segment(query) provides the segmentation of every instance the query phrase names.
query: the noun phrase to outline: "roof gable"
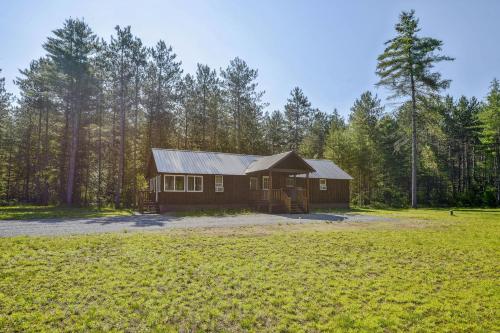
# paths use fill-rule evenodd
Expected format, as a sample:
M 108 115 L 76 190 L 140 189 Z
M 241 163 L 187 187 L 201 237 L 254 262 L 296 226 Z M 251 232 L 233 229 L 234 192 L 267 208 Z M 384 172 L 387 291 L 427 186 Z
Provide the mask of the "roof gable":
M 269 156 L 265 156 L 258 159 L 253 162 L 245 171 L 246 174 L 261 171 L 273 169 L 287 169 L 300 171 L 307 172 L 313 172 L 316 170 L 308 164 L 305 160 L 293 151 L 292 151 L 282 153 Z

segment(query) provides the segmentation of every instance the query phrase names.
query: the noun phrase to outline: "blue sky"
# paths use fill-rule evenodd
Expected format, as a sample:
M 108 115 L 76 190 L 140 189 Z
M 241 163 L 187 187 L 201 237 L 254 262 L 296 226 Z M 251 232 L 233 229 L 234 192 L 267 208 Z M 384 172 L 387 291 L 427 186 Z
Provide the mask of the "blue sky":
M 492 78 L 500 76 L 500 0 L 464 1 L 454 0 L 428 1 L 381 0 L 375 1 L 291 1 L 281 0 L 225 1 L 221 0 L 191 1 L 128 1 L 102 0 L 72 1 L 0 0 L 0 39 L 2 47 L 0 54 L 0 67 L 7 80 L 8 91 L 18 93 L 12 81 L 21 69 L 27 67 L 30 61 L 44 54 L 42 44 L 54 29 L 61 27 L 65 18 L 84 18 L 98 35 L 108 40 L 115 25 L 131 25 L 133 33 L 140 37 L 146 45 L 153 45 L 161 38 L 171 45 L 182 62 L 185 73 L 194 71 L 198 62 L 207 64 L 215 68 L 226 67 L 230 59 L 240 56 L 252 67 L 259 70 L 259 87 L 266 92 L 264 100 L 269 103 L 268 111 L 282 108 L 291 89 L 296 85 L 302 88 L 314 107 L 330 113 L 336 107 L 344 117 L 356 98 L 365 90 L 372 90 L 383 98 L 388 95 L 384 89 L 373 87 L 377 80 L 375 73 L 376 58 L 383 50 L 385 41 L 394 35 L 393 28 L 402 10 L 415 9 L 422 28 L 421 34 L 444 40 L 444 53 L 457 58 L 454 62 L 438 66 L 445 78 L 453 79 L 449 94 L 485 97 Z

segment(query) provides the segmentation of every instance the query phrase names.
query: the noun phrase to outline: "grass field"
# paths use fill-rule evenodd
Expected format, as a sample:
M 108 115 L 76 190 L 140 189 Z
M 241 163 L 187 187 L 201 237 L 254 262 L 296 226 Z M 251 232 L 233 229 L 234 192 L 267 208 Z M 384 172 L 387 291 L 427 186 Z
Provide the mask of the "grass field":
M 372 211 L 368 213 L 396 217 L 395 222 L 336 223 L 154 232 L 110 234 L 64 237 L 21 237 L 0 239 L 0 331 L 193 331 L 280 331 L 455 332 L 492 332 L 500 330 L 500 210 L 455 210 L 455 217 L 439 210 Z
M 131 210 L 123 209 L 103 208 L 99 209 L 95 208 L 76 208 L 53 206 L 17 205 L 15 206 L 0 206 L 0 220 L 15 220 L 36 219 L 59 218 L 86 218 L 112 216 L 125 216 L 133 214 Z

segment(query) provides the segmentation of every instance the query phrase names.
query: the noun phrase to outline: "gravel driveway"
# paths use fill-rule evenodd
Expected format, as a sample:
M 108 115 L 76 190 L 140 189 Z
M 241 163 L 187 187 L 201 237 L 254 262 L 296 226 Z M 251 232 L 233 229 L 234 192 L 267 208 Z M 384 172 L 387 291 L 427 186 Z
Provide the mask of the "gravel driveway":
M 387 218 L 363 215 L 348 215 L 328 213 L 315 213 L 311 214 L 254 214 L 218 217 L 178 217 L 166 215 L 136 215 L 125 217 L 115 217 L 68 219 L 13 220 L 0 221 L 0 237 L 5 237 L 23 235 L 60 235 L 111 232 L 149 230 L 157 230 L 173 228 L 222 227 L 258 225 L 272 225 L 290 223 L 344 222 L 366 222 L 392 220 Z

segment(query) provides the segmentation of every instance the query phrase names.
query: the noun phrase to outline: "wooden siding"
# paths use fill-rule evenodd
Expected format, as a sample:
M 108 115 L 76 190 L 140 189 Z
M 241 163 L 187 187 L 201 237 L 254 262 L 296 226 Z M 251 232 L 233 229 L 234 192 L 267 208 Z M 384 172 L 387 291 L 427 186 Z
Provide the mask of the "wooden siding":
M 309 180 L 309 194 L 311 203 L 319 203 L 323 204 L 330 203 L 337 203 L 348 204 L 350 199 L 349 180 L 327 179 L 327 191 L 320 191 L 319 179 L 314 178 Z M 296 186 L 305 186 L 305 179 L 301 178 L 297 178 Z
M 164 176 L 162 173 L 161 182 L 161 191 L 159 194 L 159 204 L 186 205 L 193 205 L 212 204 L 216 205 L 227 204 L 243 204 L 248 203 L 249 191 L 249 177 L 245 176 L 241 176 L 223 175 L 223 180 L 224 192 L 215 192 L 215 175 L 194 175 L 203 177 L 203 192 L 164 192 Z M 185 183 L 187 189 L 187 180 L 186 178 Z
M 203 176 L 203 192 L 164 192 L 164 173 L 161 176 L 161 188 L 159 194 L 159 204 L 176 206 L 183 205 L 212 205 L 221 207 L 225 205 L 229 207 L 233 205 L 244 205 L 249 204 L 249 190 L 250 176 L 243 176 L 223 175 L 224 192 L 215 192 L 215 175 L 196 175 Z M 344 206 L 348 205 L 349 201 L 349 180 L 339 180 L 327 179 L 327 191 L 320 191 L 319 186 L 319 179 L 309 179 L 309 189 L 310 203 L 315 204 L 340 204 Z M 284 173 L 272 172 L 272 189 L 286 188 L 286 179 L 289 175 Z M 258 189 L 262 189 L 262 176 L 268 176 L 270 172 L 259 172 L 254 175 L 258 180 Z M 306 179 L 302 178 L 296 178 L 296 186 L 305 188 Z M 184 183 L 187 189 L 187 178 Z

